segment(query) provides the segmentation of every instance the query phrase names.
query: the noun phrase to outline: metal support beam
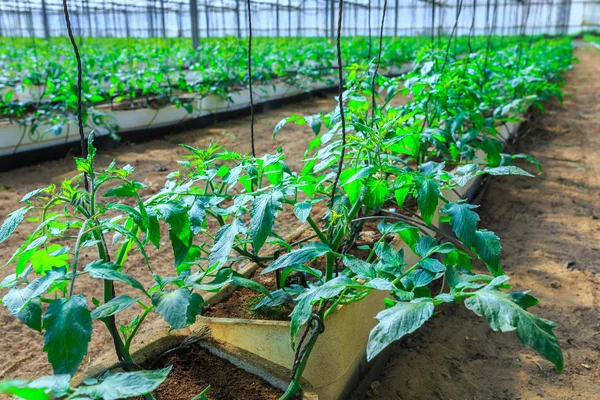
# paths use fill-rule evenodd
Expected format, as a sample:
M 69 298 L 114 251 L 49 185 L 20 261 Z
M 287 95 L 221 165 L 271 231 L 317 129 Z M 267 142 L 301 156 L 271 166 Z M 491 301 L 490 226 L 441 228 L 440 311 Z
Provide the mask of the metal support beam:
M 199 40 L 198 17 L 198 9 L 197 0 L 190 0 L 190 8 L 191 28 L 192 44 L 194 49 L 197 49 L 199 46 Z
M 237 37 L 240 38 L 241 38 L 241 30 L 240 11 L 240 0 L 236 0 L 235 13 L 236 23 L 237 33 Z
M 331 0 L 330 11 L 330 29 L 331 27 L 330 34 L 330 38 L 332 38 L 332 40 L 335 36 L 335 0 Z
M 398 37 L 398 32 L 399 14 L 399 0 L 396 0 L 395 3 L 395 15 L 394 32 L 394 36 Z
M 166 30 L 166 22 L 165 9 L 164 0 L 161 0 L 160 5 L 161 3 L 161 16 L 162 34 L 163 38 L 166 38 L 167 37 Z
M 211 36 L 210 31 L 210 24 L 209 7 L 208 2 L 205 2 L 205 15 L 206 33 L 206 37 L 210 37 Z
M 47 11 L 46 4 L 46 0 L 41 0 L 42 11 L 42 15 L 44 32 L 44 36 L 47 41 L 50 37 L 49 27 Z

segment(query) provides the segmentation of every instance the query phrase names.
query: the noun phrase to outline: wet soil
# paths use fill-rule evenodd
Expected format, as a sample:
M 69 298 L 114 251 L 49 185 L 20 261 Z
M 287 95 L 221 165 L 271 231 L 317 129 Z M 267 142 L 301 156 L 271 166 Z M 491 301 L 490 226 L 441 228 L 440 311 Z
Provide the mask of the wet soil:
M 506 177 L 493 180 L 479 210 L 482 219 L 480 226 L 495 231 L 503 242 L 503 266 L 515 290 L 528 290 L 541 301 L 539 305 L 529 310 L 557 323 L 556 333 L 565 357 L 565 371 L 558 376 L 553 366 L 528 348 L 522 347 L 514 333 L 499 333 L 491 331 L 483 318 L 479 318 L 461 305 L 443 306 L 432 320 L 394 348 L 391 358 L 379 380 L 372 385 L 368 398 L 381 400 L 394 399 L 600 399 L 600 78 L 600 53 L 592 48 L 581 48 L 574 51 L 580 62 L 567 74 L 566 97 L 563 105 L 556 103 L 549 105 L 547 111 L 531 128 L 511 152 L 529 153 L 542 162 L 545 171 L 537 178 Z

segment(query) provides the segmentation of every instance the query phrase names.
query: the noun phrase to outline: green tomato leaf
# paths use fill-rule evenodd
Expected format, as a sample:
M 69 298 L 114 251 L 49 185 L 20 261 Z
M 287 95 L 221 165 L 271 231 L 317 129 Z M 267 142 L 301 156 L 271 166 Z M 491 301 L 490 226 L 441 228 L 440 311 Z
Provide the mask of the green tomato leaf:
M 479 230 L 476 232 L 475 243 L 475 251 L 479 257 L 483 260 L 491 273 L 495 276 L 503 275 L 503 271 L 500 263 L 501 245 L 500 240 L 493 232 L 485 230 Z
M 136 303 L 141 298 L 132 298 L 126 295 L 122 295 L 114 298 L 108 302 L 101 305 L 92 311 L 91 314 L 92 319 L 100 319 L 105 318 L 109 316 L 114 315 Z
M 272 192 L 263 194 L 254 199 L 252 205 L 249 231 L 252 238 L 254 253 L 258 254 L 270 234 L 274 224 L 275 219 L 279 210 L 283 210 L 281 201 L 284 197 L 283 193 L 279 190 L 273 190 Z
M 327 282 L 320 286 L 311 288 L 298 296 L 297 299 L 298 303 L 291 314 L 290 337 L 292 345 L 294 345 L 296 336 L 300 328 L 309 320 L 312 313 L 312 305 L 317 301 L 321 299 L 325 300 L 330 299 L 338 295 L 349 285 L 354 283 L 352 280 L 344 276 L 339 276 Z
M 226 262 L 233 247 L 235 237 L 239 234 L 244 234 L 247 230 L 242 220 L 237 218 L 230 224 L 223 225 L 218 231 L 215 237 L 215 242 L 209 256 L 209 267 L 217 264 L 221 265 Z
M 69 298 L 60 298 L 53 301 L 45 312 L 43 320 L 43 328 L 45 329 L 43 350 L 48 353 L 48 359 L 52 366 L 55 374 L 66 374 L 73 375 L 77 370 L 83 358 L 87 353 L 92 331 L 92 320 L 85 297 L 81 295 L 76 295 Z
M 116 186 L 108 190 L 104 193 L 104 197 L 136 197 L 138 190 L 146 187 L 147 186 L 137 181 L 133 181 L 129 183 L 125 183 Z
M 260 274 L 264 274 L 293 265 L 302 264 L 313 259 L 321 256 L 331 251 L 328 246 L 319 242 L 310 243 L 305 246 L 287 253 L 275 260 L 266 268 Z
M 109 280 L 122 282 L 130 286 L 143 292 L 144 294 L 148 295 L 143 285 L 133 277 L 121 271 L 117 264 L 110 262 L 104 262 L 101 260 L 96 260 L 85 267 L 84 271 L 89 273 L 92 278 Z
M 495 331 L 507 332 L 516 330 L 517 336 L 522 344 L 530 346 L 537 352 L 555 365 L 559 373 L 563 371 L 564 362 L 559 343 L 552 330 L 557 326 L 554 322 L 539 317 L 525 310 L 518 304 L 510 293 L 501 292 L 497 287 L 498 277 L 486 287 L 473 293 L 475 295 L 464 300 L 466 307 L 474 312 L 479 316 L 485 316 L 490 327 Z M 502 281 L 506 281 L 508 277 L 501 277 Z
M 30 400 L 48 400 L 51 398 L 60 398 L 67 395 L 70 389 L 69 382 L 72 376 L 64 374 L 59 375 L 45 376 L 29 381 L 19 379 L 0 381 L 0 394 L 4 394 L 11 395 L 18 398 Z
M 44 294 L 56 280 L 65 277 L 66 272 L 66 268 L 59 268 L 49 271 L 47 271 L 45 275 L 32 281 L 24 288 L 12 288 L 4 297 L 2 301 L 12 315 L 16 316 L 32 328 L 37 330 L 38 324 L 33 322 L 32 318 L 35 318 L 36 313 L 38 312 L 35 305 L 26 310 L 28 303 Z M 30 320 L 33 326 L 26 322 Z M 33 313 L 33 315 L 27 315 L 27 313 Z
M 171 292 L 159 291 L 155 291 L 152 295 L 152 303 L 156 306 L 156 310 L 173 329 L 182 329 L 190 325 L 195 322 L 196 316 L 200 314 L 204 303 L 202 297 L 196 293 L 191 293 L 187 288 L 180 288 Z
M 434 308 L 433 301 L 406 302 L 401 302 L 386 310 L 379 312 L 376 317 L 379 321 L 378 325 L 370 332 L 367 348 L 367 358 L 369 361 L 373 359 L 385 348 L 393 342 L 400 339 L 404 336 L 413 332 L 424 324 L 433 314 Z
M 310 213 L 312 209 L 312 203 L 308 201 L 304 201 L 295 204 L 293 210 L 295 215 L 302 223 L 306 222 L 306 221 L 310 215 Z
M 478 175 L 487 174 L 494 176 L 517 175 L 531 177 L 533 177 L 533 175 L 526 171 L 516 166 L 502 166 L 491 168 L 487 167 L 477 173 Z
M 11 235 L 17 228 L 24 218 L 27 212 L 33 208 L 28 206 L 27 207 L 23 207 L 9 214 L 7 219 L 5 220 L 0 228 L 0 243 L 1 243 L 8 239 Z
M 75 398 L 85 398 L 109 400 L 115 400 L 136 397 L 151 393 L 166 379 L 172 367 L 170 366 L 163 369 L 131 372 L 124 372 L 112 374 L 103 379 L 100 383 L 78 387 L 72 397 Z
M 434 215 L 438 205 L 438 200 L 441 196 L 439 184 L 435 180 L 426 178 L 419 175 L 416 179 L 417 201 L 418 207 L 424 221 L 429 225 L 431 225 Z
M 453 231 L 460 240 L 470 249 L 475 243 L 476 237 L 477 225 L 480 219 L 477 213 L 471 211 L 479 206 L 463 203 L 457 204 L 455 203 L 447 203 L 440 210 L 451 217 L 450 224 Z

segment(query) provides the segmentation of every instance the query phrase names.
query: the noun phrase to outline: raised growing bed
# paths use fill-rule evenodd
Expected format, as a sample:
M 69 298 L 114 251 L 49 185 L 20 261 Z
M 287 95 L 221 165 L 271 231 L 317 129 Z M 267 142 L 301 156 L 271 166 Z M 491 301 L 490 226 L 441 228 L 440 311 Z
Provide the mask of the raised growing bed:
M 338 307 L 336 311 L 327 318 L 325 330 L 315 345 L 303 376 L 310 382 L 322 400 L 334 400 L 348 397 L 373 363 L 367 362 L 366 352 L 369 335 L 376 322 L 375 316 L 385 308 L 384 303 L 386 291 L 373 291 L 362 301 Z M 200 329 L 209 328 L 213 337 L 258 355 L 282 366 L 290 366 L 294 363 L 295 352 L 290 345 L 290 322 L 278 320 L 214 317 L 201 315 L 192 329 Z M 465 186 L 441 192 L 451 202 L 466 198 L 478 190 L 481 180 L 473 179 Z M 403 249 L 406 264 L 411 265 L 417 263 L 421 258 L 400 240 L 397 245 L 391 244 L 398 250 Z M 508 123 L 498 127 L 498 135 L 505 140 L 513 138 L 517 131 L 520 123 Z M 229 284 L 219 295 L 211 298 L 206 304 L 211 305 L 227 300 L 227 296 L 235 291 L 235 285 Z M 258 265 L 251 263 L 242 269 L 246 276 L 250 276 L 257 270 Z M 445 229 L 438 212 L 434 217 L 434 227 L 441 229 Z M 480 150 L 476 156 L 476 162 L 483 162 L 485 154 Z M 294 232 L 295 238 L 300 238 L 304 230 Z M 348 327 L 353 327 L 351 336 L 348 333 Z M 429 230 L 431 236 L 437 236 L 436 232 Z M 364 323 L 370 319 L 372 323 Z
M 185 330 L 174 333 L 162 333 L 143 339 L 144 344 L 138 347 L 132 354 L 136 363 L 146 369 L 155 369 L 174 365 L 168 378 L 153 392 L 156 399 L 190 399 L 210 386 L 208 393 L 223 398 L 278 399 L 284 392 L 288 385 L 289 370 L 257 355 L 227 343 L 214 340 L 208 331 L 194 332 Z M 70 385 L 74 387 L 81 385 L 86 379 L 94 378 L 108 370 L 115 371 L 121 370 L 119 364 L 107 357 L 73 378 Z M 302 384 L 303 392 L 295 397 L 299 400 L 316 400 L 320 398 L 306 379 Z M 194 338 L 192 343 L 189 338 Z

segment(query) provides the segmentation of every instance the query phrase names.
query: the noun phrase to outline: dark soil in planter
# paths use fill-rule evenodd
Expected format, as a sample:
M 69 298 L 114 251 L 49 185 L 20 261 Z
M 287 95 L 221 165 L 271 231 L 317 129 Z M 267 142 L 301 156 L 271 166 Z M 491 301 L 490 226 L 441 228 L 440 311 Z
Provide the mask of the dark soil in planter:
M 156 389 L 153 395 L 159 400 L 189 400 L 210 386 L 206 397 L 211 400 L 275 400 L 281 397 L 283 391 L 273 387 L 259 377 L 238 368 L 229 362 L 212 354 L 207 350 L 199 346 L 195 345 L 172 355 L 156 365 L 152 368 L 163 368 L 172 364 L 172 369 L 166 381 Z M 296 398 L 301 399 L 300 394 Z

